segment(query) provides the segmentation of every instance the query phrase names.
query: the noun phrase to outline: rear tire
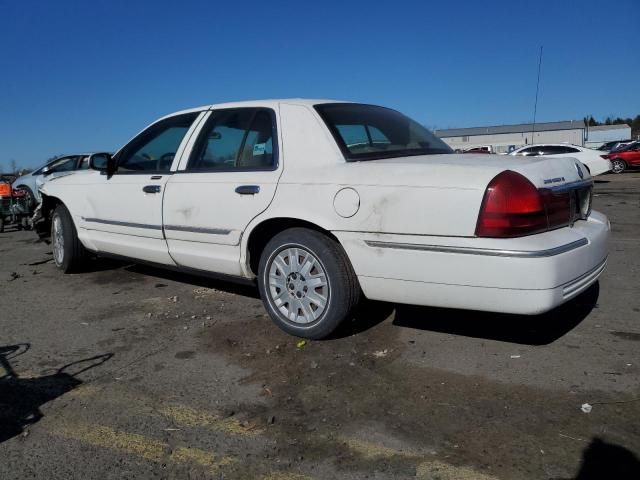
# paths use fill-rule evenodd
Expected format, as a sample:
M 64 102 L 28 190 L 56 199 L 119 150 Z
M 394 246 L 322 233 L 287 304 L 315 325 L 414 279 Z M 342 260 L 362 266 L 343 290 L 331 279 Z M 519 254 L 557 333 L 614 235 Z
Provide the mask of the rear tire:
M 310 339 L 321 339 L 327 337 L 345 320 L 350 316 L 361 298 L 361 290 L 357 278 L 345 251 L 338 242 L 317 231 L 304 228 L 290 228 L 276 235 L 265 247 L 260 259 L 258 274 L 258 285 L 265 308 L 276 325 L 289 334 Z
M 618 174 L 623 173 L 627 166 L 625 161 L 621 159 L 617 158 L 611 161 L 612 167 L 611 171 L 616 174 Z
M 5 222 L 4 218 L 0 217 L 0 233 L 4 233 L 5 226 Z
M 54 261 L 57 267 L 65 273 L 70 273 L 78 270 L 83 263 L 86 257 L 86 251 L 78 238 L 76 229 L 71 216 L 68 210 L 63 204 L 59 204 L 54 210 L 51 221 L 51 238 L 53 251 Z

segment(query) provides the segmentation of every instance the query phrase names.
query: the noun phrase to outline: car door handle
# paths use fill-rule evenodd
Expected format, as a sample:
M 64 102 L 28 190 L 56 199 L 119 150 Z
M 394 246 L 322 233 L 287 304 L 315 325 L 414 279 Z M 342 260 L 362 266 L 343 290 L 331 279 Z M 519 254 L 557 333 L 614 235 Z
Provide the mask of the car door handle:
M 158 193 L 162 190 L 161 189 L 160 185 L 147 185 L 142 188 L 143 192 L 148 193 Z
M 241 186 L 236 187 L 235 192 L 241 195 L 254 195 L 260 192 L 260 187 L 256 185 L 241 185 Z

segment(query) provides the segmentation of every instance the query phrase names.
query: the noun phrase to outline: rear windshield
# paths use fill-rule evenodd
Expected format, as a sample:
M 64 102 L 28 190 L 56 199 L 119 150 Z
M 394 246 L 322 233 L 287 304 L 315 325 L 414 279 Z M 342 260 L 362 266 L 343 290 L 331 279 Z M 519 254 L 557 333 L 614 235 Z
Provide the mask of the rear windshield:
M 398 112 L 387 108 L 370 105 L 343 103 L 321 104 L 314 106 L 333 135 L 347 161 L 362 161 L 405 156 L 453 153 L 452 149 L 445 143 L 423 126 Z

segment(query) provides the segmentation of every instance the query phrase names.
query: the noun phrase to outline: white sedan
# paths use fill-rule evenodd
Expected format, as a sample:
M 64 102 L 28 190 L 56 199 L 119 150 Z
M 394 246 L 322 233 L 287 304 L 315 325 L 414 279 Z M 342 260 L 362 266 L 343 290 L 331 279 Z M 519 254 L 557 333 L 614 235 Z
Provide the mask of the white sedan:
M 578 160 L 586 166 L 591 176 L 595 176 L 606 173 L 612 169 L 611 163 L 601 151 L 591 149 L 564 143 L 566 144 L 538 144 L 525 146 L 508 153 L 514 156 L 545 156 L 553 158 L 564 157 L 570 157 Z
M 43 188 L 43 226 L 51 232 L 55 264 L 66 273 L 78 267 L 88 253 L 127 258 L 189 272 L 256 282 L 267 311 L 276 324 L 289 333 L 308 338 L 324 338 L 351 314 L 363 294 L 368 299 L 411 304 L 525 314 L 543 313 L 571 299 L 594 283 L 605 268 L 610 223 L 604 215 L 591 210 L 592 180 L 581 162 L 568 158 L 514 158 L 509 156 L 457 154 L 420 124 L 393 110 L 371 105 L 320 100 L 270 100 L 213 105 L 179 112 L 154 121 L 114 155 L 96 153 L 90 157 L 91 170 L 47 182 Z

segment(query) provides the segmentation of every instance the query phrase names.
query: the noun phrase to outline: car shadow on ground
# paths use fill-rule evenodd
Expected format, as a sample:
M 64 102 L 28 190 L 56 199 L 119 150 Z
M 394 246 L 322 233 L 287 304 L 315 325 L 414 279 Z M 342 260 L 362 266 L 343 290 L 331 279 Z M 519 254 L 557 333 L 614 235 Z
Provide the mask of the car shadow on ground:
M 507 342 L 530 345 L 545 345 L 553 342 L 566 334 L 582 322 L 597 305 L 599 293 L 599 283 L 595 282 L 588 290 L 569 302 L 545 314 L 530 316 L 471 311 L 451 309 L 408 306 L 397 306 L 393 323 L 397 326 Z
M 125 267 L 127 271 L 153 277 L 162 280 L 172 281 L 206 288 L 210 288 L 230 293 L 252 298 L 260 298 L 257 286 L 225 279 L 221 279 L 197 275 L 140 264 L 132 264 Z
M 58 369 L 54 373 L 37 377 L 21 378 L 14 370 L 10 361 L 30 350 L 30 344 L 18 344 L 16 345 L 0 346 L 0 371 L 4 371 L 0 379 L 0 444 L 22 433 L 26 428 L 40 420 L 43 416 L 40 407 L 44 404 L 70 391 L 83 383 L 77 376 L 88 370 L 99 366 L 111 358 L 112 354 L 99 355 L 67 364 Z
M 393 324 L 397 326 L 507 342 L 530 345 L 546 345 L 560 338 L 577 326 L 596 307 L 599 294 L 599 283 L 597 282 L 586 291 L 574 299 L 548 313 L 542 315 L 526 316 L 443 308 L 400 305 L 366 300 L 360 305 L 351 319 L 343 323 L 329 338 L 334 339 L 342 338 L 369 330 L 385 320 L 395 312 Z M 224 279 L 211 278 L 143 264 L 138 264 L 106 258 L 95 258 L 87 264 L 87 271 L 101 271 L 122 269 L 134 273 L 162 280 L 215 289 L 229 293 L 256 299 L 260 298 L 257 287 Z
M 243 282 L 235 282 L 227 278 L 219 278 L 197 275 L 141 263 L 134 263 L 130 261 L 116 259 L 105 257 L 95 257 L 90 259 L 85 263 L 82 273 L 102 272 L 120 270 L 155 278 L 159 280 L 169 281 L 207 288 L 211 288 L 229 293 L 236 294 L 252 298 L 259 298 L 259 293 L 257 287 Z
M 386 320 L 394 311 L 395 305 L 389 303 L 373 301 L 364 299 L 356 309 L 351 319 L 345 321 L 332 333 L 328 339 L 338 339 L 361 333 L 372 328 Z
M 629 450 L 621 446 L 610 443 L 596 437 L 590 443 L 583 452 L 583 458 L 578 473 L 572 480 L 601 480 L 605 479 L 618 480 L 636 480 L 640 478 L 640 459 Z

